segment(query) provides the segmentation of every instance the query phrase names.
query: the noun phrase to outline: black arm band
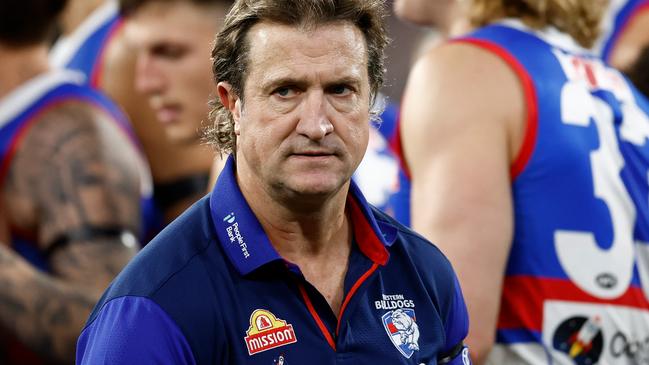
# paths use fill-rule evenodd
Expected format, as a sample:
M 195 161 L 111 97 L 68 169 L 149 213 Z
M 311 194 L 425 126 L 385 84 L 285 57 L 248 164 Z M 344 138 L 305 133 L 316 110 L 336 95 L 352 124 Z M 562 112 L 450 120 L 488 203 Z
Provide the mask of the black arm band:
M 102 227 L 87 225 L 77 229 L 65 232 L 56 237 L 44 252 L 45 257 L 50 258 L 52 254 L 61 249 L 66 247 L 72 243 L 77 242 L 92 241 L 100 239 L 116 239 L 122 242 L 124 237 L 129 236 L 135 238 L 136 236 L 130 231 L 121 227 Z
M 439 355 L 438 358 L 438 364 L 447 364 L 449 363 L 461 353 L 464 347 L 465 347 L 463 342 L 460 342 L 448 351 Z

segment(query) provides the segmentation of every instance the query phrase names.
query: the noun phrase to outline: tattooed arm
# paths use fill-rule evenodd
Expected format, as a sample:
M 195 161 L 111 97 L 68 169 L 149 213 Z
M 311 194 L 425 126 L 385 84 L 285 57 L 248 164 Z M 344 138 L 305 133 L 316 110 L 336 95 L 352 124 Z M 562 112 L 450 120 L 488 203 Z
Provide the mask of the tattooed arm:
M 0 246 L 0 324 L 41 355 L 66 363 L 73 363 L 76 341 L 84 323 L 103 290 L 135 252 L 135 239 L 140 223 L 140 196 L 137 154 L 125 137 L 103 112 L 80 102 L 68 102 L 48 112 L 27 132 L 12 163 L 5 188 L 5 199 L 8 203 L 10 220 L 22 230 L 37 233 L 39 249 L 47 253 L 50 273 L 41 272 L 10 250 Z

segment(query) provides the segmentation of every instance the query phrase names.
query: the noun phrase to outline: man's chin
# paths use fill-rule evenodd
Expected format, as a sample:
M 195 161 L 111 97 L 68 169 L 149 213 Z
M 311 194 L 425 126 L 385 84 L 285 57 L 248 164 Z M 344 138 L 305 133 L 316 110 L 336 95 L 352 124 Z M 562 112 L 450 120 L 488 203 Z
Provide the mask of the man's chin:
M 339 180 L 333 181 L 328 181 L 324 179 L 315 179 L 310 181 L 309 179 L 304 179 L 294 184 L 290 184 L 286 186 L 293 195 L 307 199 L 310 197 L 314 199 L 327 198 L 338 193 L 345 184 L 344 182 Z

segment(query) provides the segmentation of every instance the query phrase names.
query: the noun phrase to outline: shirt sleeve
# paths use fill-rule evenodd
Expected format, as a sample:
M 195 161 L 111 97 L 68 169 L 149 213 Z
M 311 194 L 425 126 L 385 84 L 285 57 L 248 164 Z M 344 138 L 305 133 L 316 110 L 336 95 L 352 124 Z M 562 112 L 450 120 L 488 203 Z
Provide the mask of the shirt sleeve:
M 462 365 L 471 365 L 469 353 L 469 349 L 465 346 L 463 342 L 468 333 L 469 323 L 468 313 L 461 289 L 457 277 L 454 277 L 454 282 L 453 299 L 447 313 L 445 324 L 446 340 L 444 353 L 439 357 L 439 364 Z
M 148 298 L 132 296 L 126 296 L 113 299 L 106 303 L 97 316 L 82 332 L 77 344 L 76 365 L 87 364 L 99 365 L 104 364 L 144 365 L 151 364 L 196 364 L 192 351 L 185 337 L 176 324 L 160 306 Z

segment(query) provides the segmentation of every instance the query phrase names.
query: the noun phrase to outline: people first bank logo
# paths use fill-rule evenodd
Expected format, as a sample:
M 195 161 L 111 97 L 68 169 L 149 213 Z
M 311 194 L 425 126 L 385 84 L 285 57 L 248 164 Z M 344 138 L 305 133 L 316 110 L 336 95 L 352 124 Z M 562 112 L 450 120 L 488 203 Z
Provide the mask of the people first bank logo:
M 226 232 L 228 236 L 230 243 L 239 245 L 240 248 L 243 255 L 247 260 L 250 256 L 247 245 L 239 228 L 239 224 L 236 220 L 236 216 L 234 212 L 232 212 L 223 218 L 223 222 L 227 223 Z
M 253 355 L 268 350 L 297 342 L 297 340 L 292 325 L 283 320 L 279 319 L 271 312 L 263 309 L 257 309 L 250 315 L 250 326 L 246 333 L 245 340 L 249 355 Z

